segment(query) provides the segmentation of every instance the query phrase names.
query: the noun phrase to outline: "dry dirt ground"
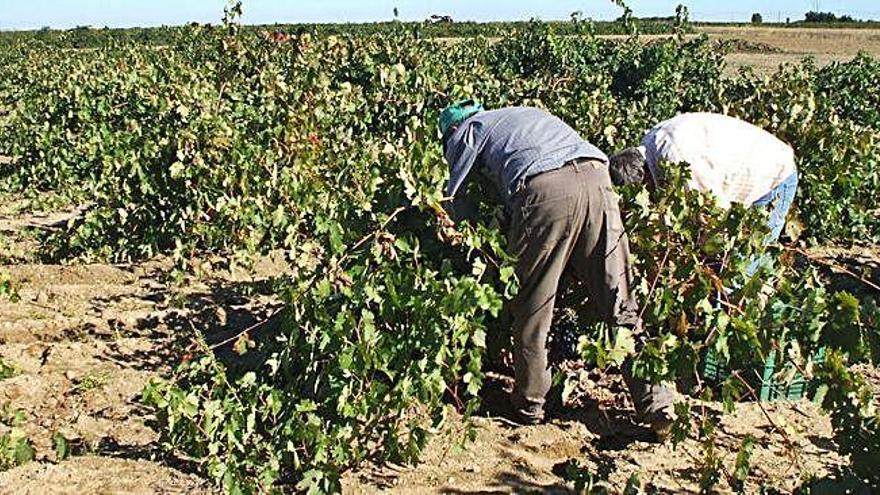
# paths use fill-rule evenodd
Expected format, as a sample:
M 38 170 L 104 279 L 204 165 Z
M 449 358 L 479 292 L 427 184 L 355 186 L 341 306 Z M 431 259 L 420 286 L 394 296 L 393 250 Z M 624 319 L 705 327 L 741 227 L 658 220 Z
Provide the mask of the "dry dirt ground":
M 700 32 L 708 34 L 711 39 L 722 39 L 745 40 L 754 48 L 743 51 L 735 51 L 726 58 L 732 67 L 753 66 L 760 72 L 768 73 L 776 70 L 780 64 L 787 62 L 797 62 L 808 56 L 815 58 L 817 64 L 823 66 L 832 62 L 849 60 L 862 50 L 876 57 L 880 55 L 880 29 L 775 28 L 765 27 L 740 27 L 704 26 L 696 29 Z
M 211 490 L 205 480 L 174 468 L 172 463 L 155 462 L 159 455 L 155 443 L 158 437 L 138 399 L 145 382 L 167 373 L 177 357 L 169 353 L 173 343 L 195 326 L 219 335 L 249 326 L 267 317 L 277 304 L 264 282 L 279 269 L 266 259 L 248 273 L 224 270 L 222 275 L 206 274 L 172 280 L 172 263 L 163 259 L 136 265 L 47 265 L 32 259 L 35 245 L 34 229 L 50 228 L 77 212 L 73 209 L 49 214 L 20 213 L 22 203 L 5 198 L 0 203 L 0 259 L 0 270 L 10 276 L 21 300 L 15 303 L 0 297 L 0 359 L 15 369 L 15 376 L 0 381 L 0 406 L 25 412 L 24 428 L 36 451 L 38 461 L 0 474 L 0 494 L 42 493 L 204 493 Z M 56 432 L 69 439 L 79 455 L 56 463 L 52 437 Z
M 438 437 L 431 445 L 423 463 L 415 468 L 395 467 L 373 468 L 350 474 L 345 481 L 346 492 L 360 494 L 374 493 L 378 490 L 394 493 L 447 493 L 470 494 L 501 493 L 572 493 L 572 486 L 562 481 L 559 474 L 566 462 L 575 459 L 597 476 L 609 478 L 604 485 L 612 493 L 622 493 L 631 475 L 638 475 L 648 493 L 698 493 L 699 472 L 694 467 L 702 456 L 699 443 L 690 439 L 677 446 L 656 443 L 650 430 L 631 422 L 631 410 L 620 376 L 585 372 L 581 384 L 582 401 L 560 409 L 547 425 L 515 427 L 498 418 L 476 418 L 477 440 L 457 450 L 455 436 Z M 695 410 L 722 419 L 716 443 L 725 466 L 732 467 L 743 439 L 750 435 L 757 440 L 753 461 L 755 467 L 748 487 L 750 493 L 762 486 L 774 487 L 786 493 L 796 489 L 809 476 L 824 478 L 847 461 L 834 452 L 830 424 L 811 402 L 757 404 L 741 404 L 733 415 L 723 415 L 718 403 L 694 403 Z M 719 486 L 719 492 L 729 491 L 723 481 Z M 782 435 L 787 435 L 792 442 L 786 445 Z

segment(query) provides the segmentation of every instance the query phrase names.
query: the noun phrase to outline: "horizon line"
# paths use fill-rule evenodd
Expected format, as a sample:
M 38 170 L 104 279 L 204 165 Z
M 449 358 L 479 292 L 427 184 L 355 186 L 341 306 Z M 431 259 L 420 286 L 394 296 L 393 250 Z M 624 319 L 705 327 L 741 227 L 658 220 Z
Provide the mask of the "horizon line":
M 169 24 L 105 25 L 86 24 L 67 27 L 55 27 L 50 25 L 37 27 L 5 27 L 0 24 L 0 31 L 7 32 L 23 32 L 47 30 L 54 31 L 67 31 L 86 28 L 96 30 L 150 29 L 184 27 L 194 24 L 205 25 L 222 25 L 222 20 L 207 22 L 194 21 Z M 254 27 L 288 25 L 364 25 L 400 22 L 406 24 L 424 23 L 431 24 L 430 18 L 419 20 L 403 20 L 394 18 L 382 20 L 339 21 L 291 21 L 269 22 L 240 22 L 239 25 Z M 454 20 L 455 25 L 467 23 L 478 24 L 545 22 L 570 22 L 571 18 L 535 18 L 480 20 L 467 19 L 461 20 Z M 688 23 L 695 24 L 705 23 L 720 24 L 752 24 L 749 20 L 733 20 L 689 19 Z M 767 20 L 761 24 L 767 25 L 807 24 L 802 17 L 789 22 L 778 20 Z M 880 22 L 880 19 L 859 19 L 845 13 L 836 15 L 853 17 L 854 20 L 831 24 L 847 24 L 872 23 Z M 673 20 L 675 16 L 656 16 L 634 17 L 635 20 Z M 607 19 L 584 17 L 584 21 L 603 23 L 609 23 L 616 22 L 619 18 Z M 774 18 L 785 17 L 774 11 Z M 829 24 L 827 23 L 812 23 L 816 24 Z

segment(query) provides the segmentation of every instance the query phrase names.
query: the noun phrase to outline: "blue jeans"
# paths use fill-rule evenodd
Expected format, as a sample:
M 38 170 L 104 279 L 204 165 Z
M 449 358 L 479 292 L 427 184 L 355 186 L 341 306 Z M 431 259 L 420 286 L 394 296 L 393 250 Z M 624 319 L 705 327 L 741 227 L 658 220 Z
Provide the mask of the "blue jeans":
M 799 178 L 797 171 L 796 171 L 776 187 L 754 203 L 751 207 L 758 208 L 772 206 L 772 210 L 769 218 L 768 225 L 770 231 L 765 239 L 764 244 L 769 245 L 776 242 L 779 238 L 784 227 L 787 215 L 791 207 L 796 194 Z M 761 265 L 767 262 L 769 258 L 765 255 L 754 260 L 749 267 L 747 271 L 748 275 L 753 275 Z

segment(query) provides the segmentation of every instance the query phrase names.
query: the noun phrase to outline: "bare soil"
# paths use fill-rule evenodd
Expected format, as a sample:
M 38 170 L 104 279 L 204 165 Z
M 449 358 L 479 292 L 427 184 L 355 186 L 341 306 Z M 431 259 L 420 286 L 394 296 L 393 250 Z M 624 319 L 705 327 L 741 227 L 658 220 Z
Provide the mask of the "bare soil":
M 0 476 L 0 494 L 34 495 L 51 494 L 129 494 L 133 495 L 197 493 L 207 493 L 211 491 L 206 482 L 195 475 L 188 475 L 154 462 L 143 460 L 122 459 L 110 457 L 91 456 L 76 457 L 57 464 L 42 462 L 28 464 Z
M 547 424 L 517 428 L 502 418 L 480 417 L 476 418 L 477 438 L 473 443 L 464 443 L 457 447 L 459 439 L 452 434 L 440 435 L 432 441 L 422 464 L 416 467 L 375 466 L 347 475 L 344 486 L 346 491 L 357 494 L 381 491 L 391 493 L 571 493 L 573 487 L 561 480 L 560 471 L 569 460 L 576 459 L 599 478 L 607 478 L 606 487 L 613 493 L 622 493 L 631 475 L 638 475 L 644 488 L 651 493 L 699 493 L 699 472 L 696 468 L 704 454 L 694 436 L 677 446 L 658 443 L 650 430 L 634 422 L 622 379 L 618 375 L 583 372 L 578 403 L 560 409 Z M 847 461 L 835 452 L 830 422 L 811 401 L 740 404 L 734 414 L 724 415 L 719 404 L 691 401 L 695 413 L 721 419 L 716 445 L 724 466 L 732 467 L 743 440 L 749 435 L 756 440 L 748 493 L 767 486 L 789 494 L 809 478 L 826 478 Z M 721 481 L 718 492 L 730 492 L 729 485 Z
M 848 61 L 861 51 L 880 57 L 880 29 L 787 28 L 761 27 L 750 27 L 702 26 L 697 28 L 698 32 L 707 34 L 711 39 L 745 40 L 752 46 L 766 46 L 767 50 L 763 52 L 751 49 L 735 50 L 726 57 L 732 71 L 744 66 L 751 66 L 761 73 L 773 73 L 782 63 L 796 63 L 811 56 L 819 67 L 835 62 Z
M 50 213 L 9 212 L 20 201 L 5 201 L 0 212 L 0 234 L 18 256 L 15 264 L 0 265 L 0 271 L 9 274 L 21 300 L 15 303 L 0 297 L 0 360 L 17 371 L 13 377 L 0 381 L 0 406 L 25 412 L 24 428 L 36 451 L 36 462 L 0 474 L 0 493 L 204 493 L 211 490 L 205 479 L 172 467 L 174 462 L 162 462 L 150 416 L 138 402 L 146 381 L 166 375 L 178 359 L 172 350 L 175 341 L 190 336 L 194 326 L 220 338 L 266 318 L 279 305 L 265 282 L 284 269 L 270 259 L 263 260 L 246 272 L 226 269 L 214 271 L 209 265 L 201 275 L 176 278 L 171 261 L 162 259 L 135 265 L 84 264 L 64 265 L 39 264 L 33 252 L 35 238 L 28 229 L 48 229 L 76 213 L 76 208 Z M 57 432 L 69 440 L 78 455 L 57 463 L 52 437 Z
M 209 481 L 195 473 L 191 465 L 165 456 L 157 445 L 158 436 L 149 413 L 139 403 L 140 391 L 149 379 L 166 376 L 178 358 L 175 343 L 188 338 L 194 327 L 220 339 L 265 319 L 279 306 L 268 282 L 286 268 L 280 259 L 267 257 L 246 270 L 207 263 L 197 275 L 177 276 L 170 260 L 158 259 L 131 265 L 88 264 L 52 265 L 40 263 L 33 252 L 37 238 L 28 230 L 49 228 L 77 212 L 76 208 L 48 213 L 22 211 L 20 200 L 9 200 L 0 205 L 0 229 L 7 245 L 20 255 L 0 269 L 10 275 L 21 299 L 16 303 L 0 298 L 0 358 L 17 370 L 16 376 L 0 381 L 0 405 L 22 410 L 27 416 L 23 426 L 37 453 L 35 461 L 0 474 L 0 494 L 207 493 L 215 491 Z M 658 493 L 697 493 L 700 472 L 694 468 L 704 453 L 694 437 L 676 447 L 655 443 L 652 432 L 632 421 L 632 410 L 619 375 L 584 370 L 571 372 L 578 385 L 568 405 L 555 409 L 548 424 L 520 428 L 487 413 L 475 419 L 476 441 L 463 443 L 464 423 L 451 412 L 446 427 L 432 439 L 419 466 L 367 466 L 344 476 L 344 490 L 349 493 L 568 493 L 573 489 L 559 477 L 564 462 L 576 459 L 607 480 L 613 494 L 621 491 L 631 474 L 639 474 L 642 484 Z M 750 490 L 766 485 L 789 493 L 810 477 L 825 478 L 847 462 L 836 452 L 829 420 L 811 402 L 742 403 L 734 414 L 723 415 L 719 404 L 691 401 L 695 413 L 721 418 L 717 454 L 728 467 L 733 465 L 741 442 L 748 434 L 756 439 Z M 485 394 L 487 404 L 503 403 L 510 379 L 494 374 Z M 57 460 L 52 438 L 58 432 L 77 448 L 74 457 Z M 875 252 L 846 253 L 865 263 L 876 263 Z M 875 382 L 880 395 L 880 373 L 868 366 L 863 373 Z M 822 256 L 841 257 L 841 253 L 824 252 Z M 730 490 L 722 480 L 719 491 Z

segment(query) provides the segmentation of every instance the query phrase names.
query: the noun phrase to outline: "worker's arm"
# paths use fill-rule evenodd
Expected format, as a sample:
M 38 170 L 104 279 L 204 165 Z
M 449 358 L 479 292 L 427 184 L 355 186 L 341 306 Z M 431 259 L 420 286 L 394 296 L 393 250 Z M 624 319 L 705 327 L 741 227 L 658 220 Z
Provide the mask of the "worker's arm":
M 474 218 L 479 212 L 477 203 L 467 195 L 467 187 L 470 177 L 473 172 L 486 138 L 480 132 L 481 126 L 473 125 L 466 125 L 466 127 L 459 130 L 449 137 L 446 153 L 446 158 L 450 165 L 450 177 L 445 192 L 445 196 L 450 199 L 443 205 L 452 218 L 457 221 Z
M 679 157 L 676 149 L 673 148 L 671 138 L 664 130 L 654 128 L 642 140 L 640 148 L 644 155 L 646 163 L 646 167 L 650 176 L 650 184 L 654 187 L 661 186 L 664 181 L 664 172 L 661 165 L 664 162 L 671 162 L 678 163 Z

